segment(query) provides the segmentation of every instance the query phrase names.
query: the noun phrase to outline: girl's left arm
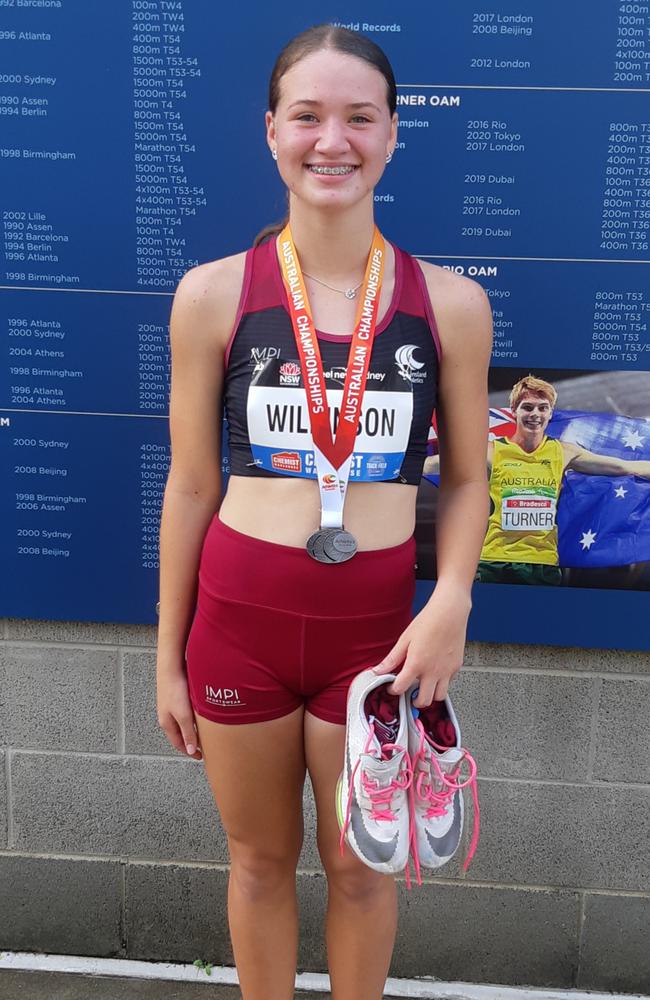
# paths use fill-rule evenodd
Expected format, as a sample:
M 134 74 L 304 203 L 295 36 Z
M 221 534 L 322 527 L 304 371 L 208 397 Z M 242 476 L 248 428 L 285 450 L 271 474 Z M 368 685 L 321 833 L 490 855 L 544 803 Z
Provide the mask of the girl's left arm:
M 419 694 L 414 703 L 416 707 L 424 707 L 446 696 L 450 682 L 462 665 L 468 616 L 471 608 L 471 590 L 486 530 L 489 504 L 486 453 L 488 430 L 487 373 L 491 354 L 492 334 L 492 316 L 488 297 L 478 283 L 446 272 L 442 282 L 439 270 L 424 265 L 424 270 L 436 311 L 442 350 L 437 411 L 441 479 L 436 521 L 437 582 L 431 598 L 407 628 L 386 658 L 374 669 L 379 673 L 395 672 L 403 664 L 401 671 L 389 691 L 400 695 L 419 680 Z

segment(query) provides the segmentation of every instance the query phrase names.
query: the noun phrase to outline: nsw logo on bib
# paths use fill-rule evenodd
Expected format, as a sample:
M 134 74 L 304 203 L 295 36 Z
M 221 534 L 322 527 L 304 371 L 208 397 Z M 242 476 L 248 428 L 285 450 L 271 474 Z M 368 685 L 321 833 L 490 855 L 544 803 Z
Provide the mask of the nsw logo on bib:
M 317 478 L 307 404 L 301 376 L 296 377 L 294 362 L 272 357 L 254 376 L 248 391 L 247 408 L 248 433 L 254 462 L 259 468 L 296 477 Z M 380 380 L 369 374 L 350 468 L 350 481 L 365 482 L 397 479 L 399 475 L 410 434 L 413 411 L 413 388 L 393 370 Z M 339 421 L 343 392 L 339 379 L 326 378 L 328 412 L 331 429 L 334 436 Z

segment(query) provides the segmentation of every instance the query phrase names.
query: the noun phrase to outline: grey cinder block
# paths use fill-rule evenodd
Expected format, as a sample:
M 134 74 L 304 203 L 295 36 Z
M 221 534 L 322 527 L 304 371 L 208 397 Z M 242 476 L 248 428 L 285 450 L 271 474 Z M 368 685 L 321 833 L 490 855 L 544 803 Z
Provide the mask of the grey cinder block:
M 224 862 L 227 857 L 225 840 L 202 763 L 187 759 L 161 761 L 157 758 L 105 757 L 86 755 L 46 754 L 18 752 L 13 757 L 12 774 L 15 846 L 17 850 L 92 854 L 163 859 L 207 859 Z
M 467 747 L 476 759 L 479 773 L 485 776 L 525 778 L 552 778 L 556 780 L 582 780 L 588 769 L 590 741 L 593 685 L 600 682 L 592 679 L 505 672 L 481 672 L 466 670 L 461 672 L 454 683 L 451 695 L 459 720 L 463 745 Z
M 633 992 L 643 994 L 650 993 L 650 897 L 587 894 L 585 902 L 585 920 L 583 929 L 579 979 L 576 985 L 581 989 L 592 990 Z
M 299 971 L 320 972 L 327 972 L 327 962 L 325 942 L 325 916 L 327 904 L 327 881 L 323 873 L 298 875 L 297 887 L 299 904 L 299 934 L 298 965 Z
M 574 982 L 578 959 L 578 918 L 580 901 L 577 893 L 558 891 L 534 891 L 428 883 L 409 892 L 402 883 L 399 888 L 399 920 L 397 937 L 390 974 L 401 978 L 434 977 L 438 979 L 554 986 Z M 322 874 L 299 876 L 300 924 L 299 967 L 305 971 L 321 972 L 326 970 L 324 924 L 327 902 L 327 882 Z
M 408 978 L 426 976 L 452 981 L 505 983 L 547 986 L 565 986 L 573 983 L 578 963 L 578 932 L 579 894 L 570 892 L 521 890 L 463 885 L 430 884 L 409 892 L 402 887 L 400 894 L 400 919 L 391 975 Z
M 126 896 L 125 919 L 128 957 L 136 960 L 193 962 L 197 957 L 213 964 L 230 966 L 234 964 L 227 923 L 227 892 L 228 872 L 219 869 L 193 866 L 144 864 L 129 863 L 126 873 Z
M 156 701 L 156 657 L 153 651 L 123 653 L 124 689 L 125 748 L 127 753 L 168 754 L 176 752 L 158 724 Z
M 227 922 L 227 871 L 190 866 L 129 864 L 127 871 L 126 918 L 128 958 L 146 960 L 194 961 L 198 956 L 217 964 L 234 965 Z M 297 889 L 299 904 L 299 971 L 325 972 L 327 967 L 324 937 L 324 921 L 327 898 L 327 884 L 324 875 L 303 873 L 297 876 Z
M 15 640 L 74 643 L 103 644 L 117 646 L 155 646 L 157 630 L 155 625 L 133 625 L 117 623 L 78 622 L 38 620 L 11 619 L 6 619 L 6 638 Z
M 647 862 L 650 844 L 650 788 L 586 786 L 499 781 L 484 778 L 479 784 L 481 807 L 481 840 L 471 867 L 472 878 L 491 882 L 598 888 L 616 888 L 646 891 L 650 889 L 650 868 Z
M 568 970 L 572 972 L 577 961 L 577 943 L 576 938 L 578 903 L 576 895 L 569 893 L 518 893 L 514 890 L 469 889 L 464 886 L 438 884 L 434 879 L 408 890 L 401 878 L 398 884 L 399 904 L 398 932 L 390 975 L 406 978 L 433 976 L 440 978 L 464 978 L 460 975 L 450 976 L 450 970 L 468 969 L 475 981 L 510 981 L 491 976 L 493 970 L 517 967 L 517 956 L 511 953 L 508 935 L 524 942 L 519 966 L 524 975 L 530 975 L 530 982 L 544 982 L 545 966 L 554 969 L 552 982 L 561 983 L 563 974 Z M 298 875 L 298 891 L 300 914 L 299 965 L 301 971 L 324 972 L 327 968 L 325 937 L 325 918 L 327 906 L 327 880 L 322 872 Z M 536 940 L 527 936 L 543 927 L 546 920 L 554 922 L 541 935 L 546 950 L 536 956 Z M 477 922 L 480 918 L 484 921 L 487 940 L 484 951 L 475 947 L 474 938 L 478 933 Z M 503 949 L 503 955 L 495 954 L 491 966 L 488 959 L 496 940 Z M 449 953 L 438 962 L 442 940 Z M 473 975 L 473 968 L 483 969 L 483 977 Z M 468 948 L 467 937 L 470 932 L 474 943 Z M 501 920 L 501 928 L 492 926 L 497 919 Z
M 650 665 L 647 653 L 639 651 L 546 646 L 521 644 L 504 644 L 472 641 L 467 644 L 465 654 L 465 663 L 469 666 L 494 667 L 499 669 L 532 670 L 556 670 L 585 671 L 597 673 L 628 673 L 648 676 Z
M 118 702 L 117 681 L 118 653 L 109 649 L 79 650 L 60 647 L 6 645 L 0 649 L 0 689 L 3 693 L 0 720 L 6 743 L 12 747 L 51 750 L 117 751 L 117 722 Z
M 8 846 L 7 811 L 7 796 L 6 773 L 6 756 L 4 751 L 0 751 L 0 845 L 3 849 Z
M 317 844 L 317 828 L 316 811 L 313 791 L 309 777 L 307 776 L 304 789 L 303 798 L 304 837 L 302 849 L 298 864 L 299 870 L 322 870 L 321 862 Z
M 122 907 L 121 865 L 117 862 L 46 859 L 4 855 L 0 860 L 0 938 L 3 948 L 20 951 L 45 951 L 54 953 L 118 957 L 122 955 L 121 911 Z
M 596 732 L 594 770 L 594 778 L 603 781 L 650 783 L 650 677 L 647 681 L 637 680 L 621 681 L 603 680 L 600 694 Z

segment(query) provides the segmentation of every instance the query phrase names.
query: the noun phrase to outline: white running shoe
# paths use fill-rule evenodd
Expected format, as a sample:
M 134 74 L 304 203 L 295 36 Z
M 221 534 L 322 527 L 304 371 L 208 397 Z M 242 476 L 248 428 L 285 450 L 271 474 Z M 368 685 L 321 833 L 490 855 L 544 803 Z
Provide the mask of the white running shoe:
M 407 716 L 405 696 L 389 695 L 385 688 L 396 679 L 394 674 L 377 675 L 369 668 L 357 675 L 351 684 L 348 695 L 344 768 L 337 786 L 337 814 L 341 835 L 341 851 L 345 840 L 352 850 L 366 865 L 382 873 L 393 874 L 403 870 L 408 860 L 410 843 L 410 822 L 408 792 L 412 776 L 407 744 Z
M 476 764 L 471 755 L 462 747 L 459 724 L 449 696 L 442 702 L 433 702 L 429 708 L 419 710 L 411 704 L 419 689 L 416 684 L 406 693 L 408 724 L 408 745 L 413 771 L 411 794 L 411 805 L 414 826 L 412 852 L 417 876 L 420 865 L 430 869 L 441 868 L 455 855 L 460 843 L 463 829 L 464 811 L 463 788 L 471 787 L 474 805 L 474 828 L 472 840 L 464 866 L 466 871 L 478 843 L 480 815 L 476 783 Z M 469 776 L 463 781 L 460 776 L 463 763 L 469 768 Z

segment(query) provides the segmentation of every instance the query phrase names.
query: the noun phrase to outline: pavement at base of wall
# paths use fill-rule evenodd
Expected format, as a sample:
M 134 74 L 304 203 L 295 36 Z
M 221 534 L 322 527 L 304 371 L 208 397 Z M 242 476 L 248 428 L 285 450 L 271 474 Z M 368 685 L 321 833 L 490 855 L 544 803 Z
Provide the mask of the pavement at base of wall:
M 0 972 L 0 1000 L 240 1000 L 241 995 L 238 987 L 215 985 L 210 988 L 198 984 L 106 977 L 88 976 L 76 974 L 6 970 Z M 329 1000 L 329 994 L 300 992 L 295 995 L 295 1000 Z
M 0 1000 L 242 1000 L 238 986 L 206 981 L 202 982 L 182 982 L 170 979 L 149 979 L 58 971 L 42 971 L 19 969 L 0 969 Z M 412 980 L 387 980 L 388 996 L 426 997 L 430 1000 L 542 1000 L 650 1000 L 650 996 L 642 995 L 601 993 L 492 986 L 483 987 L 464 984 L 425 983 Z M 331 1000 L 331 995 L 320 990 L 301 982 L 301 986 L 309 986 L 309 991 L 300 990 L 294 994 L 294 1000 Z

